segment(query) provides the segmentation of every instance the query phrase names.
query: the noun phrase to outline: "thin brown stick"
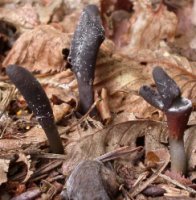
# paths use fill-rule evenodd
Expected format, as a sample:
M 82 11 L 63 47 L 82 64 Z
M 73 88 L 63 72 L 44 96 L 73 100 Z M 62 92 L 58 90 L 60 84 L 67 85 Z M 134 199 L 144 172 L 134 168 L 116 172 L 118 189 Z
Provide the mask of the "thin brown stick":
M 108 161 L 113 160 L 126 155 L 132 153 L 136 151 L 140 151 L 144 148 L 140 146 L 133 149 L 132 147 L 126 146 L 127 147 L 122 147 L 112 151 L 104 154 L 96 158 L 96 160 L 100 160 L 98 161 L 104 162 Z
M 153 183 L 153 181 L 157 179 L 157 178 L 166 167 L 168 164 L 170 160 L 169 156 L 168 158 L 164 164 L 158 169 L 157 169 L 151 177 L 144 182 L 139 185 L 135 188 L 134 188 L 132 193 L 131 194 L 132 198 L 133 198 L 146 188 L 148 186 L 152 183 Z

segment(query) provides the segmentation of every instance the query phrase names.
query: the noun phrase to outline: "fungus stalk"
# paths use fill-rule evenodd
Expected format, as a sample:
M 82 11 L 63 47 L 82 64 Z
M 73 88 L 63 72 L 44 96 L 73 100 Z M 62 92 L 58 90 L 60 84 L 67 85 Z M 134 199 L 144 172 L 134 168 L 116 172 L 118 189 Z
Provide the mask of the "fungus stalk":
M 45 92 L 40 84 L 33 76 L 29 71 L 22 67 L 15 65 L 10 65 L 6 68 L 6 72 L 10 79 L 18 89 L 23 96 L 27 103 L 29 107 L 32 111 L 36 117 L 36 118 L 45 132 L 48 139 L 50 148 L 53 153 L 62 154 L 64 153 L 63 145 L 61 140 L 56 126 L 54 120 L 53 112 L 48 98 Z
M 88 5 L 83 11 L 78 24 L 72 40 L 70 51 L 68 58 L 68 62 L 71 66 L 71 70 L 73 71 L 77 79 L 78 85 L 80 102 L 79 105 L 79 113 L 84 114 L 89 110 L 92 105 L 94 101 L 93 85 L 96 60 L 99 48 L 104 39 L 104 30 L 102 26 L 101 21 L 99 14 L 98 8 L 94 5 Z M 95 110 L 91 111 L 91 115 L 95 115 Z
M 184 134 L 192 108 L 192 104 L 191 101 L 185 98 L 181 97 L 181 92 L 179 88 L 175 82 L 163 69 L 159 67 L 155 67 L 153 71 L 153 77 L 156 83 L 157 91 L 153 90 L 150 86 L 141 86 L 139 93 L 148 103 L 164 112 L 166 116 L 169 134 L 170 153 L 171 159 L 171 170 L 178 173 L 182 174 L 186 174 L 187 166 L 187 160 L 185 151 L 184 146 L 184 142 L 183 138 Z
M 187 160 L 185 151 L 184 146 L 184 140 L 183 138 L 185 129 L 188 122 L 189 117 L 191 113 L 192 108 L 192 104 L 190 100 L 184 98 L 180 98 L 178 101 L 165 112 L 167 118 L 167 122 L 169 133 L 170 154 L 171 158 L 171 170 L 177 172 L 181 173 L 186 174 L 187 168 Z

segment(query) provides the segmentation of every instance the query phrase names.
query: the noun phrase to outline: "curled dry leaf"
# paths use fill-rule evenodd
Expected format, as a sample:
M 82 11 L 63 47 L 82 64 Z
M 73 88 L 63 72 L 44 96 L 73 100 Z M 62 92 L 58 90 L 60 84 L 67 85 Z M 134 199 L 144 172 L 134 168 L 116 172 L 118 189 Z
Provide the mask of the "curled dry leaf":
M 192 12 L 193 2 L 192 0 L 164 0 L 164 4 L 167 5 L 168 9 L 169 10 L 173 11 L 177 16 L 178 20 L 178 24 L 177 31 L 179 33 L 183 33 L 181 34 L 185 35 L 189 32 L 190 34 L 190 32 L 193 27 L 191 23 Z
M 53 112 L 55 120 L 55 122 L 59 122 L 63 117 L 71 111 L 71 106 L 69 104 L 63 103 L 59 105 L 54 105 L 53 108 Z
M 162 5 L 160 6 L 158 10 L 154 11 L 152 7 L 151 3 L 144 0 L 140 0 L 142 1 L 134 1 L 134 11 L 135 11 L 131 19 L 130 24 L 131 22 L 130 30 L 127 37 L 127 42 L 128 46 L 126 46 L 125 52 L 130 53 L 130 50 L 135 51 L 142 49 L 156 49 L 158 46 L 161 40 L 164 40 L 173 41 L 175 34 L 177 23 L 177 19 L 175 14 L 167 10 L 166 6 Z
M 161 48 L 163 49 L 158 49 L 154 51 L 145 49 L 142 50 L 142 49 L 138 52 L 129 55 L 129 57 L 130 59 L 138 62 L 142 65 L 144 70 L 147 72 L 150 70 L 145 67 L 147 65 L 153 66 L 154 65 L 165 66 L 172 69 L 173 68 L 180 68 L 194 74 L 196 74 L 194 69 L 195 68 L 193 64 L 189 62 L 189 61 L 186 57 L 180 56 L 168 51 L 168 49 Z
M 30 71 L 38 71 L 44 73 L 51 71 L 59 71 L 64 68 L 65 64 L 62 53 L 62 48 L 68 47 L 70 39 L 67 35 L 63 33 L 49 25 L 43 25 L 36 28 L 21 35 L 15 43 L 13 47 L 8 54 L 3 63 L 4 68 L 5 67 L 10 64 L 16 64 L 20 65 L 24 67 Z
M 23 183 L 28 181 L 31 176 L 33 173 L 34 172 L 30 169 L 31 165 L 31 160 L 29 155 L 26 155 L 22 153 L 19 153 L 18 155 L 19 157 L 16 162 L 22 162 L 26 165 L 26 169 L 24 169 L 28 171 L 26 171 L 26 175 L 23 181 Z
M 136 54 L 132 54 L 132 55 L 128 57 L 133 60 L 138 62 L 146 68 L 143 68 L 143 73 L 147 75 L 145 75 L 148 80 L 152 83 L 149 78 L 147 78 L 151 74 L 153 69 L 155 66 L 159 66 L 163 67 L 168 74 L 176 81 L 182 91 L 182 95 L 192 100 L 192 102 L 195 102 L 196 94 L 195 89 L 196 91 L 195 83 L 196 85 L 196 76 L 194 68 L 185 57 L 183 57 L 168 53 L 167 51 L 158 50 L 153 52 L 151 51 L 146 50 L 142 50 Z M 145 83 L 145 81 L 143 81 L 143 86 Z
M 4 159 L 0 159 L 0 185 L 3 183 L 7 182 L 7 175 L 9 167 L 10 161 L 11 160 Z
M 111 113 L 109 108 L 109 104 L 107 90 L 104 88 L 102 88 L 100 96 L 101 101 L 97 104 L 97 109 L 98 109 L 102 119 L 106 125 L 107 124 L 111 121 L 112 116 L 111 118 Z M 98 93 L 96 98 L 98 99 Z

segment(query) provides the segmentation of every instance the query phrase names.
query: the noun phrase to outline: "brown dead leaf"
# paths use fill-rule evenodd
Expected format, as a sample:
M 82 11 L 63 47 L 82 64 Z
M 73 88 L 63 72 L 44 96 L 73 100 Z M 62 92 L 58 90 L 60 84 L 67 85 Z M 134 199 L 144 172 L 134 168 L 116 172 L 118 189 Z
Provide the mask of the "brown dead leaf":
M 59 122 L 63 117 L 71 111 L 71 106 L 69 104 L 63 103 L 59 105 L 53 105 L 53 112 L 55 120 L 55 122 Z
M 145 81 L 146 85 L 149 81 L 149 76 L 143 73 L 143 69 L 141 65 L 136 62 L 131 60 L 125 56 L 114 54 L 111 55 L 110 50 L 105 51 L 103 46 L 103 51 L 100 51 L 99 57 L 98 57 L 95 75 L 94 86 L 95 84 L 95 90 L 98 90 L 98 92 L 103 88 L 107 88 L 109 99 L 108 97 L 110 111 L 114 113 L 126 112 L 133 113 L 138 116 L 138 112 L 142 112 L 146 108 L 146 104 L 143 108 L 143 104 L 139 104 L 143 101 L 138 95 L 138 91 L 140 87 Z M 134 106 L 130 105 L 134 104 Z
M 161 40 L 173 41 L 174 39 L 177 23 L 177 19 L 174 13 L 168 11 L 166 7 L 162 4 L 159 8 L 159 9 L 154 11 L 150 1 L 140 0 L 142 1 L 134 1 L 134 11 L 135 11 L 132 17 L 130 22 L 131 24 L 129 33 L 127 37 L 127 44 L 128 44 L 124 50 L 125 52 L 130 53 L 130 51 L 137 51 L 141 49 L 156 49 L 158 46 Z
M 0 7 L 0 19 L 10 23 L 14 25 L 19 32 L 23 32 L 34 28 L 38 25 L 39 25 L 39 21 L 38 16 L 35 9 L 30 3 L 27 3 L 22 6 L 16 6 L 16 4 L 13 5 L 9 7 L 9 6 Z
M 23 150 L 30 147 L 36 148 L 36 150 L 38 150 L 40 146 L 44 144 L 48 141 L 45 133 L 42 128 L 38 125 L 32 128 L 25 133 L 24 132 L 24 136 L 16 139 L 0 139 L 0 149 L 3 149 L 4 151 L 17 150 Z M 60 135 L 65 132 L 65 128 L 59 126 L 58 129 Z
M 75 12 L 71 12 L 71 13 L 65 16 L 62 22 L 62 27 L 63 25 L 64 32 L 69 33 L 74 33 L 76 26 L 77 23 L 79 19 L 81 12 L 80 8 L 79 10 L 78 8 Z
M 4 159 L 0 159 L 0 185 L 3 183 L 7 182 L 7 175 L 9 167 L 10 161 L 11 160 Z
M 1 139 L 0 142 L 0 149 L 2 149 L 6 151 L 20 149 L 24 146 L 24 147 L 27 146 L 35 144 L 39 145 L 47 140 L 46 136 L 42 128 L 36 127 L 35 125 L 35 127 L 29 130 L 25 135 L 26 136 L 25 138 L 13 139 Z
M 62 53 L 62 49 L 69 46 L 70 39 L 67 35 L 63 33 L 49 25 L 43 25 L 36 28 L 21 35 L 15 43 L 13 47 L 8 54 L 3 63 L 4 68 L 5 67 L 10 64 L 17 64 L 22 66 L 26 68 L 31 71 L 38 71 L 42 73 L 50 72 L 55 71 L 59 71 L 63 69 L 65 65 L 65 61 L 64 61 Z
M 134 149 L 137 145 L 138 138 L 143 138 L 145 141 L 145 148 L 147 152 L 154 150 L 158 148 L 164 148 L 164 146 L 160 143 L 162 136 L 167 133 L 162 131 L 163 124 L 155 122 L 145 121 L 131 121 L 105 128 L 98 128 L 94 129 L 89 127 L 88 130 L 83 130 L 80 128 L 76 129 L 68 135 L 68 144 L 65 149 L 66 155 L 69 155 L 63 165 L 63 173 L 66 174 L 73 169 L 76 164 L 83 160 L 89 159 L 93 159 L 108 152 L 112 151 L 121 147 L 126 146 L 132 147 Z M 156 139 L 158 140 L 151 140 L 153 134 Z M 129 162 L 130 162 L 130 157 L 128 158 Z

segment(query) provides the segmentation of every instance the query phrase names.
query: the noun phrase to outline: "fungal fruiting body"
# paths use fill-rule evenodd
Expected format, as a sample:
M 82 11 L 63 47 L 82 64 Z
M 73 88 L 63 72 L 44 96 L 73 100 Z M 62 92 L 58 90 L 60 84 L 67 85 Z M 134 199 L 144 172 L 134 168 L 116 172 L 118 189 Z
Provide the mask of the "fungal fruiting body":
M 104 30 L 101 23 L 101 20 L 97 6 L 93 5 L 88 5 L 83 11 L 80 17 L 79 22 L 75 31 L 74 34 L 71 45 L 70 52 L 68 57 L 68 61 L 71 66 L 71 69 L 74 73 L 76 77 L 78 84 L 80 103 L 79 108 L 79 112 L 84 115 L 89 109 L 92 105 L 94 101 L 93 84 L 94 79 L 94 75 L 96 60 L 99 48 L 104 39 Z M 94 109 L 91 113 L 93 116 Z
M 54 120 L 53 112 L 48 98 L 46 94 L 41 85 L 29 71 L 24 68 L 20 66 L 14 65 L 10 65 L 6 68 L 6 72 L 10 79 L 18 89 L 23 96 L 27 103 L 29 107 L 32 111 L 45 132 L 49 142 L 50 148 L 53 153 L 63 154 L 64 152 L 63 146 L 56 126 Z
M 184 134 L 188 121 L 190 115 L 192 110 L 192 105 L 191 101 L 185 98 L 181 97 L 181 93 L 180 89 L 172 78 L 160 67 L 155 67 L 153 71 L 153 76 L 156 85 L 157 91 L 153 90 L 150 86 L 141 86 L 139 93 L 148 103 L 164 112 L 166 116 L 169 133 L 170 154 L 171 156 L 171 170 L 181 174 L 185 174 L 187 169 L 187 162 L 186 155 L 184 147 L 184 142 L 183 138 Z
M 165 112 L 167 119 L 168 128 L 170 133 L 169 133 L 170 153 L 172 162 L 171 163 L 171 170 L 177 172 L 184 174 L 186 174 L 187 168 L 187 164 L 186 153 L 184 147 L 184 139 L 183 141 L 184 132 L 186 128 L 188 121 L 190 115 L 192 110 L 192 104 L 190 100 L 184 98 L 180 98 L 175 102 L 174 102 L 172 106 Z

